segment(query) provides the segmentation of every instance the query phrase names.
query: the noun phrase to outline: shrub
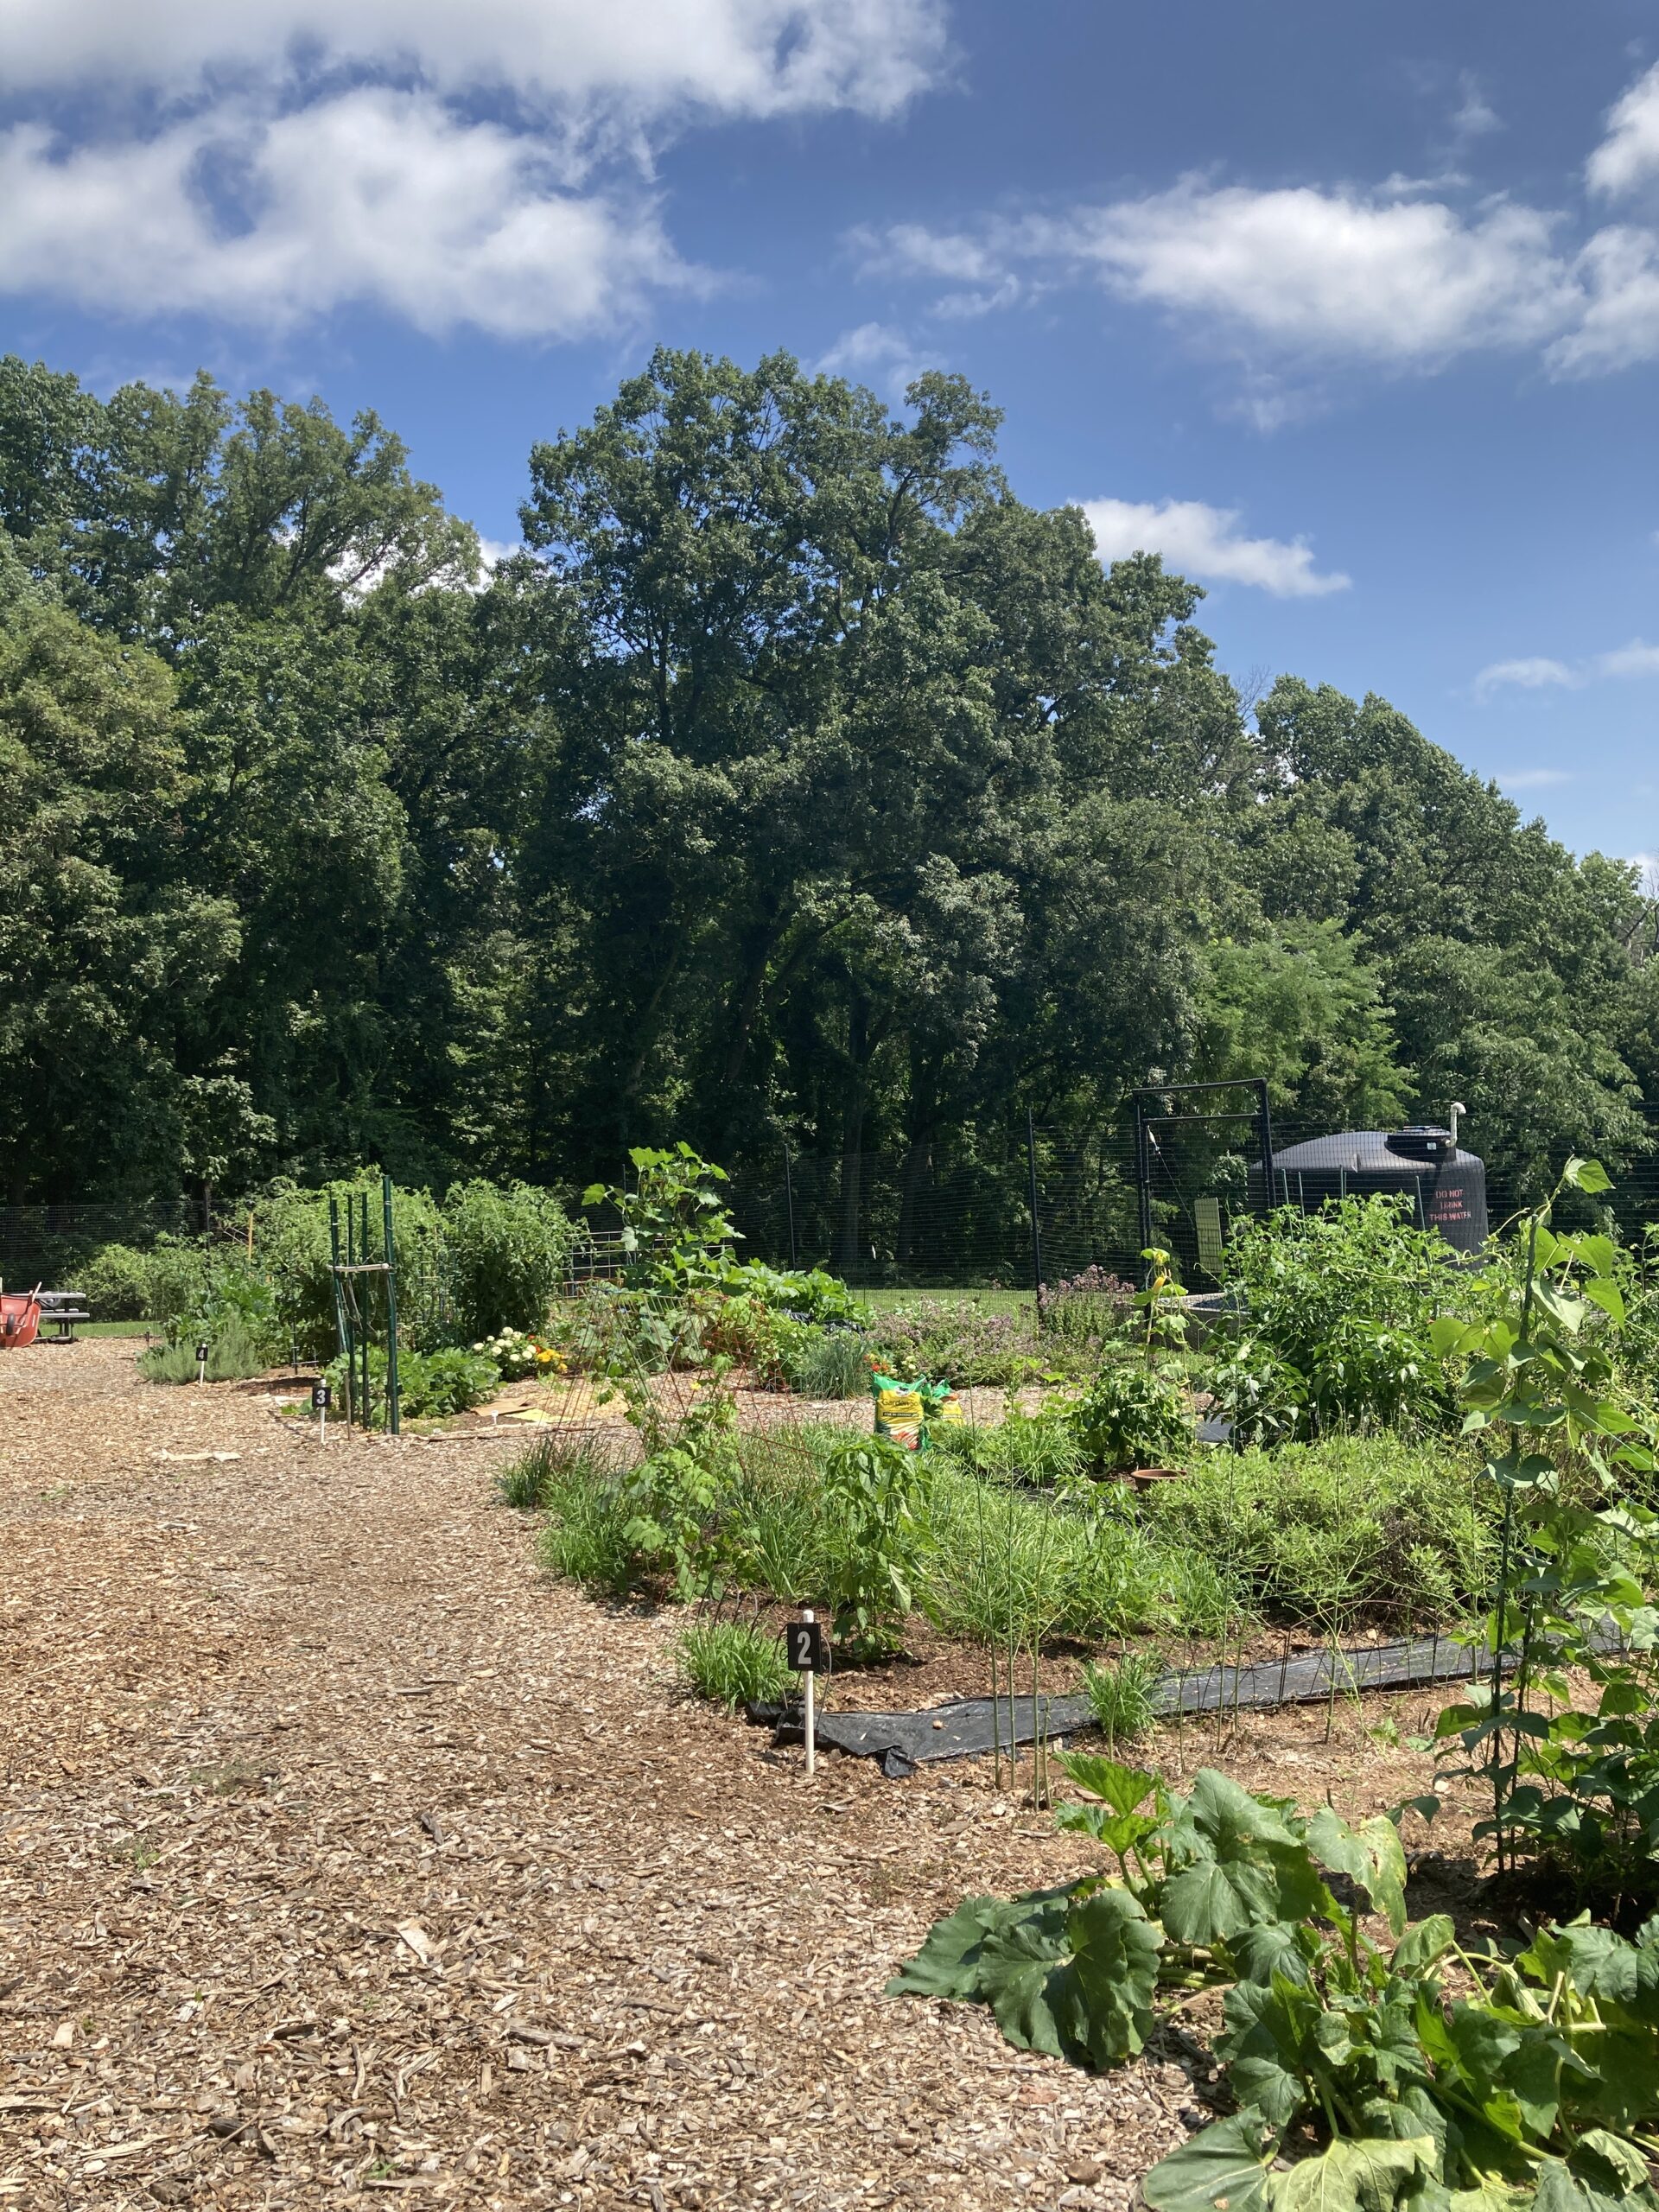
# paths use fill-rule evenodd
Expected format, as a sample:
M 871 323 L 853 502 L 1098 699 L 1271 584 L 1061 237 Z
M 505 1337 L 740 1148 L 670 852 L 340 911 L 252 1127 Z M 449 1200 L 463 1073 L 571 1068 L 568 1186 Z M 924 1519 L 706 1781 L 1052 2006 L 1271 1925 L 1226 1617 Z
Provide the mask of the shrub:
M 749 1623 L 709 1621 L 692 1623 L 676 1640 L 676 1660 L 680 1678 L 696 1694 L 733 1711 L 744 1702 L 778 1700 L 790 1688 L 791 1678 L 778 1637 Z
M 504 1187 L 477 1179 L 451 1186 L 443 1201 L 442 1229 L 456 1332 L 467 1339 L 486 1338 L 506 1327 L 534 1332 L 540 1330 L 567 1275 L 575 1231 L 552 1193 L 519 1182 Z
M 239 1322 L 232 1319 L 210 1341 L 206 1379 L 211 1382 L 246 1379 L 263 1372 L 266 1363 L 259 1348 Z M 139 1371 L 148 1382 L 181 1385 L 197 1382 L 200 1370 L 195 1356 L 195 1339 L 177 1341 L 150 1348 L 137 1356 Z
M 1429 1341 L 1429 1325 L 1438 1314 L 1461 1310 L 1479 1293 L 1452 1263 L 1444 1240 L 1410 1224 L 1392 1198 L 1379 1196 L 1339 1203 L 1312 1213 L 1282 1208 L 1263 1220 L 1239 1222 L 1227 1249 L 1227 1280 L 1240 1299 L 1219 1340 L 1222 1390 L 1243 1402 L 1248 1424 L 1265 1436 L 1277 1426 L 1305 1436 L 1343 1427 L 1446 1426 L 1452 1402 L 1443 1368 Z
M 212 1260 L 209 1248 L 201 1240 L 188 1240 L 161 1235 L 149 1256 L 147 1270 L 148 1303 L 143 1317 L 164 1332 L 205 1314 L 208 1304 Z
M 334 1183 L 318 1190 L 302 1190 L 289 1181 L 276 1182 L 255 1206 L 255 1265 L 270 1286 L 275 1324 L 284 1352 L 291 1337 L 308 1357 L 326 1357 L 338 1343 L 334 1286 L 330 1274 L 329 1199 L 340 1203 L 362 1191 L 370 1177 Z M 449 1298 L 440 1211 L 428 1192 L 394 1187 L 393 1230 L 397 1259 L 400 1343 L 416 1351 L 439 1348 L 460 1333 Z M 369 1207 L 372 1249 L 379 1253 L 383 1215 L 378 1188 Z
M 1123 1364 L 1103 1367 L 1074 1410 L 1073 1418 L 1081 1450 L 1094 1465 L 1109 1471 L 1185 1463 L 1194 1447 L 1192 1404 L 1183 1384 L 1173 1376 L 1152 1366 Z
M 138 1321 L 150 1316 L 150 1255 L 128 1245 L 111 1243 L 97 1250 L 75 1272 L 95 1320 Z
M 1057 1341 L 1093 1350 L 1123 1336 L 1133 1316 L 1135 1294 L 1134 1285 L 1096 1264 L 1046 1288 L 1043 1307 L 1043 1333 L 1046 1344 Z

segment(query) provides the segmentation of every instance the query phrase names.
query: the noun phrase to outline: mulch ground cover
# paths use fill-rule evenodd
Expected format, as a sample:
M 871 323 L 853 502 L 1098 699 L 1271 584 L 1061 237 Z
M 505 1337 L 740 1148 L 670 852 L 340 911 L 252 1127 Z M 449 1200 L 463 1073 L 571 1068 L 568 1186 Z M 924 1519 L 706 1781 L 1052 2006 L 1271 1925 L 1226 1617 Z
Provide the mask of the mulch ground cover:
M 965 1891 L 1027 1888 L 1084 1871 L 1088 1853 L 994 1783 L 986 1760 L 886 1782 L 866 1762 L 825 1758 L 809 1783 L 798 1753 L 678 1696 L 672 1678 L 673 1615 L 598 1606 L 536 1571 L 529 1525 L 493 1497 L 510 1437 L 391 1440 L 296 1433 L 257 1392 L 143 1385 L 128 1344 L 106 1339 L 0 1359 L 0 1637 L 8 1694 L 0 1727 L 0 2205 L 306 2207 L 403 2199 L 477 2206 L 1128 2206 L 1143 2170 L 1205 2117 L 1204 2054 L 1180 2035 L 1101 2079 L 1009 2050 L 985 2013 L 881 1996 L 887 1975 Z M 1426 1786 L 1433 1761 L 1367 1734 L 1385 1712 L 1408 1733 L 1427 1702 L 1420 1693 L 1323 1712 L 1244 1716 L 1230 1737 L 1166 1731 L 1144 1752 L 1173 1777 L 1215 1762 L 1248 1783 L 1362 1816 Z M 914 1671 L 941 1687 L 942 1654 Z

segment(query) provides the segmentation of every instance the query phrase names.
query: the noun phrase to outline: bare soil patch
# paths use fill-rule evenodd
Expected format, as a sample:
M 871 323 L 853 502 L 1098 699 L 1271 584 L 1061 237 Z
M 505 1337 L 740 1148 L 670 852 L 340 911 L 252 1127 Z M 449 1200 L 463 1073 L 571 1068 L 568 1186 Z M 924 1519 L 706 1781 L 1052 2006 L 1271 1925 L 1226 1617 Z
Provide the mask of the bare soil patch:
M 119 1340 L 7 1354 L 0 1363 L 0 1639 L 9 1692 L 0 1732 L 0 2199 L 33 2207 L 306 2207 L 404 2199 L 480 2206 L 1128 2206 L 1137 2176 L 1204 2115 L 1191 2050 L 1174 2044 L 1101 2080 L 1012 2051 L 979 2011 L 883 1999 L 887 1976 L 961 1895 L 1059 1880 L 1089 1862 L 1077 1842 L 993 1789 L 987 1761 L 886 1782 L 865 1763 L 826 1758 L 814 1783 L 760 1732 L 680 1700 L 668 1656 L 675 1617 L 599 1607 L 536 1572 L 528 1525 L 493 1499 L 509 1436 L 435 1442 L 299 1434 L 256 1392 L 145 1387 Z M 1337 1713 L 1252 1715 L 1221 1748 L 1190 1727 L 1147 1748 L 1173 1777 L 1210 1761 L 1251 1783 L 1365 1815 L 1426 1785 L 1431 1761 L 1365 1733 L 1384 1709 L 1411 1730 L 1427 1700 L 1418 1694 Z M 941 1654 L 914 1671 L 938 1694 Z

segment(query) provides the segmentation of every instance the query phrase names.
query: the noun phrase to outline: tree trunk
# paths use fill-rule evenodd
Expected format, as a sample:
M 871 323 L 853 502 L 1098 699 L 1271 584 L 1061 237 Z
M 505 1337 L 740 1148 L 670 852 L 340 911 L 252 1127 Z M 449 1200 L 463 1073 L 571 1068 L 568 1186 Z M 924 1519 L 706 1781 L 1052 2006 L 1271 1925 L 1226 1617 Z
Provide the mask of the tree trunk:
M 848 1047 L 852 1072 L 843 1112 L 839 1263 L 844 1273 L 864 1258 L 859 1230 L 862 1192 L 862 1137 L 868 1101 L 869 1041 L 867 1001 L 856 993 L 849 1003 Z

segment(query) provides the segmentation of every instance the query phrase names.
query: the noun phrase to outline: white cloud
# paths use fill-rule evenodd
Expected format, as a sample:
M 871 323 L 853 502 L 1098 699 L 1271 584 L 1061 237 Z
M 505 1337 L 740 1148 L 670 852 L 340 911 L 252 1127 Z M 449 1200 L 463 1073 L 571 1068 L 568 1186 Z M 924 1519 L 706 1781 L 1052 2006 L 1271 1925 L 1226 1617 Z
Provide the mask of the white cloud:
M 285 75 L 296 61 L 307 70 L 373 67 L 416 73 L 439 91 L 504 86 L 518 97 L 566 106 L 613 103 L 632 115 L 654 116 L 688 103 L 751 116 L 845 105 L 877 114 L 891 114 L 931 80 L 944 60 L 944 16 L 939 0 L 7 0 L 0 13 L 0 79 L 11 92 L 102 83 L 179 92 L 207 80 Z
M 1659 175 L 1659 64 L 1656 64 L 1624 93 L 1609 113 L 1607 134 L 1590 156 L 1586 166 L 1586 181 L 1593 190 L 1611 196 L 1627 194 Z
M 935 302 L 935 313 L 980 312 L 1039 299 L 1057 284 L 1091 276 L 1115 296 L 1161 310 L 1222 341 L 1252 379 L 1287 370 L 1299 378 L 1356 360 L 1389 370 L 1433 371 L 1467 353 L 1497 350 L 1535 352 L 1554 378 L 1604 374 L 1659 359 L 1659 225 L 1624 222 L 1593 228 L 1580 217 L 1496 198 L 1469 201 L 1467 177 L 1451 172 L 1433 178 L 1393 175 L 1370 189 L 1351 184 L 1254 187 L 1190 175 L 1168 189 L 1039 216 L 1006 217 L 940 232 L 911 222 L 858 238 L 866 274 L 919 277 L 961 288 Z M 1659 181 L 1659 64 L 1618 101 L 1586 170 L 1592 190 L 1613 194 Z M 1465 139 L 1503 126 L 1468 79 L 1456 126 Z
M 1575 327 L 1563 334 L 1548 349 L 1545 358 L 1556 374 L 1572 376 L 1612 372 L 1633 365 L 1659 356 L 1659 240 L 1650 230 L 1618 225 L 1602 229 L 1588 240 L 1578 260 L 1587 295 Z
M 480 563 L 486 573 L 491 573 L 505 561 L 525 550 L 519 540 L 499 540 L 480 533 L 478 538 Z
M 349 302 L 367 302 L 433 333 L 464 321 L 504 335 L 573 336 L 607 327 L 635 308 L 647 288 L 701 281 L 676 257 L 648 201 L 565 191 L 535 140 L 489 124 L 461 122 L 430 95 L 364 87 L 264 122 L 241 109 L 190 119 L 144 141 L 59 151 L 41 125 L 23 124 L 0 136 L 0 289 L 54 293 L 88 306 L 140 315 L 160 307 L 278 327 Z M 227 168 L 250 214 L 245 229 L 226 230 L 203 185 L 204 165 L 213 159 Z
M 1573 780 L 1569 772 L 1547 767 L 1535 768 L 1497 772 L 1493 779 L 1503 791 L 1516 792 L 1552 787 Z
M 1597 680 L 1659 677 L 1659 647 L 1637 639 L 1622 646 L 1572 663 L 1545 657 L 1522 658 L 1494 664 L 1481 670 L 1473 681 L 1476 697 L 1484 700 L 1503 688 L 1541 690 L 1551 688 L 1578 689 Z
M 1625 645 L 1599 657 L 1596 664 L 1597 673 L 1611 677 L 1643 677 L 1659 676 L 1659 647 L 1636 639 Z
M 872 321 L 844 332 L 815 364 L 819 372 L 873 383 L 894 401 L 900 400 L 908 386 L 925 368 L 937 365 L 936 357 L 916 346 L 904 330 Z
M 1319 596 L 1350 588 L 1346 574 L 1316 571 L 1312 549 L 1303 541 L 1287 542 L 1239 534 L 1237 512 L 1191 501 L 1168 501 L 1157 505 L 1107 499 L 1083 503 L 1102 561 L 1108 562 L 1141 551 L 1160 553 L 1173 569 L 1195 577 L 1245 584 L 1281 597 Z
M 1484 698 L 1496 690 L 1508 687 L 1536 690 L 1555 687 L 1574 688 L 1583 680 L 1570 666 L 1558 659 L 1541 656 L 1516 658 L 1490 664 L 1478 672 L 1473 687 L 1478 696 Z
M 45 295 L 134 316 L 188 311 L 275 327 L 356 301 L 437 333 L 465 321 L 500 335 L 569 337 L 625 323 L 658 288 L 707 285 L 674 251 L 646 183 L 657 138 L 687 122 L 841 108 L 889 116 L 936 77 L 944 60 L 942 0 L 638 0 L 602 8 L 575 0 L 0 0 L 0 75 L 13 110 L 31 92 L 41 105 L 0 133 L 0 291 Z M 71 132 L 41 119 L 73 112 L 81 119 Z
M 1091 271 L 1120 296 L 1222 324 L 1301 358 L 1362 357 L 1395 366 L 1432 364 L 1472 347 L 1510 347 L 1545 342 L 1573 322 L 1581 300 L 1571 266 L 1551 245 L 1557 218 L 1504 202 L 1467 218 L 1443 202 L 1369 195 L 1344 189 L 1214 188 L 1190 178 L 1167 192 L 1050 218 L 991 225 L 982 240 L 899 225 L 885 235 L 890 259 L 915 272 L 993 283 L 1024 262 L 1047 262 Z
M 1478 80 L 1467 72 L 1459 79 L 1463 99 L 1452 118 L 1452 133 L 1460 140 L 1466 140 L 1501 131 L 1504 127 L 1501 118 L 1483 93 Z

